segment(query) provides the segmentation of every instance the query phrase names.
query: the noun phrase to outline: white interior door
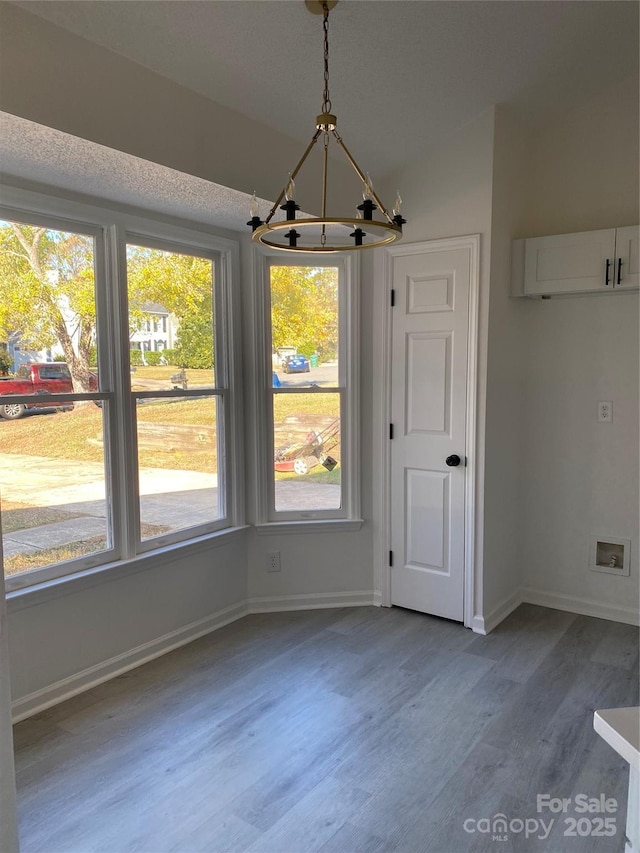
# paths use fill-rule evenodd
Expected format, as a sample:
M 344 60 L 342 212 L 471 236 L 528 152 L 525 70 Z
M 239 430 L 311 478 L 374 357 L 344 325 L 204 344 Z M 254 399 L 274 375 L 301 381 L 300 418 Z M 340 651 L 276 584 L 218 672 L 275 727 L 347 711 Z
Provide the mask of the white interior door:
M 393 254 L 392 269 L 393 288 L 391 394 L 393 437 L 391 444 L 391 603 L 459 621 L 464 619 L 466 434 L 469 330 L 469 309 L 472 255 L 470 246 L 461 247 L 452 239 L 452 248 L 442 248 L 448 241 L 434 242 L 434 250 L 404 255 Z

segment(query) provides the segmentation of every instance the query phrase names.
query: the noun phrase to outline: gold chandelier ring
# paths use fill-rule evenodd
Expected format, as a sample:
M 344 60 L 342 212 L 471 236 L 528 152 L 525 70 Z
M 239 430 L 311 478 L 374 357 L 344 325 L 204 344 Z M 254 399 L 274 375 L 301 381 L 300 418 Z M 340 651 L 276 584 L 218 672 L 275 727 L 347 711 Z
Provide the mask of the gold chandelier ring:
M 394 242 L 402 237 L 402 229 L 398 225 L 378 220 L 366 220 L 359 218 L 310 218 L 264 223 L 253 232 L 252 239 L 266 246 L 284 251 L 318 253 L 332 253 L 380 247 Z M 334 226 L 339 225 L 361 229 L 367 233 L 372 230 L 384 235 L 378 239 L 359 246 L 348 244 L 318 246 L 306 247 L 302 246 L 292 247 L 267 238 L 273 232 L 285 231 L 293 228 L 303 231 L 312 227 Z

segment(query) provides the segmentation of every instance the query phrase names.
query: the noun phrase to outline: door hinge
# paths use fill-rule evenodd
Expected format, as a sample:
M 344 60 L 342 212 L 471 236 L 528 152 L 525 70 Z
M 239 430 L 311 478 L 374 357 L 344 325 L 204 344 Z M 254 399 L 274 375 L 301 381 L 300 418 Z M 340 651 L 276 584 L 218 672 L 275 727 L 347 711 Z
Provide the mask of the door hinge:
M 394 427 L 393 423 L 390 423 L 389 426 L 389 439 L 392 440 L 393 440 L 394 436 Z
M 393 567 L 393 551 L 390 550 L 389 553 L 389 566 L 392 567 Z
M 390 303 L 391 307 L 395 307 L 395 289 L 392 288 L 390 291 Z

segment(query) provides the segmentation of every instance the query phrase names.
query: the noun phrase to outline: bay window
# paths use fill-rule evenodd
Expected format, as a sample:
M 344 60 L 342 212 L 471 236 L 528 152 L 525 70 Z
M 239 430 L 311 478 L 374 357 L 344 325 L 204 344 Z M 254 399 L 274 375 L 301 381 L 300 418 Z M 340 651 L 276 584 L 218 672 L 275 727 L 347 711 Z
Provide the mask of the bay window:
M 138 554 L 231 529 L 241 521 L 241 491 L 236 464 L 240 432 L 233 386 L 238 367 L 233 348 L 236 323 L 231 284 L 238 251 L 233 242 L 198 231 L 15 190 L 24 206 L 0 208 L 0 507 L 7 590 L 16 589 L 101 566 L 135 559 Z

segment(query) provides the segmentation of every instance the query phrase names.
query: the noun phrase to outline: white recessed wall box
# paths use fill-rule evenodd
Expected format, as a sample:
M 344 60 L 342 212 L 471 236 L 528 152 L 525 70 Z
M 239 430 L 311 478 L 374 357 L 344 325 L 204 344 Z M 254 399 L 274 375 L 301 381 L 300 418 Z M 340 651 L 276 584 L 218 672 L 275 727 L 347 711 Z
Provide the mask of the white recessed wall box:
M 598 536 L 592 535 L 590 539 L 589 558 L 589 568 L 593 571 L 601 572 L 623 576 L 630 576 L 630 557 L 631 539 L 609 536 Z

